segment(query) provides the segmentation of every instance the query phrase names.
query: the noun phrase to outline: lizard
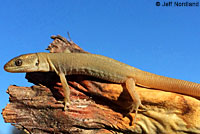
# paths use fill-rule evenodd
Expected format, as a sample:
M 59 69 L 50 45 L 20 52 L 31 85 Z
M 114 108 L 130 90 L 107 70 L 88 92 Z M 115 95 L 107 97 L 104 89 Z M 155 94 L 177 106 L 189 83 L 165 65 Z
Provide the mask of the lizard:
M 176 79 L 158 75 L 138 69 L 129 65 L 113 59 L 105 56 L 95 54 L 81 53 L 29 53 L 31 54 L 26 54 L 18 56 L 12 59 L 4 65 L 4 70 L 8 72 L 51 72 L 49 71 L 55 72 L 60 78 L 61 83 L 64 90 L 64 109 L 65 111 L 70 104 L 70 90 L 65 75 L 75 75 L 79 74 L 86 75 L 98 78 L 109 81 L 115 83 L 124 84 L 133 101 L 129 113 L 135 110 L 135 119 L 137 114 L 138 108 L 143 106 L 141 102 L 140 98 L 138 94 L 135 90 L 135 86 L 138 85 L 143 87 L 150 88 L 183 94 L 195 97 L 200 97 L 200 84 L 183 80 Z

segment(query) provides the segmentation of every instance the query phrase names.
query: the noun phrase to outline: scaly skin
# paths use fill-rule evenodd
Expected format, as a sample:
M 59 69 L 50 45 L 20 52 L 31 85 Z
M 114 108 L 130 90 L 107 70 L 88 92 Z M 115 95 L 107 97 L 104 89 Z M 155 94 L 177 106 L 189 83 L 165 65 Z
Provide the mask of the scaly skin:
M 44 72 L 55 71 L 59 75 L 64 89 L 65 99 L 64 98 L 65 106 L 65 110 L 70 101 L 69 96 L 70 92 L 65 76 L 66 75 L 80 74 L 92 76 L 98 78 L 116 83 L 125 83 L 128 90 L 134 102 L 131 111 L 135 110 L 137 114 L 138 107 L 141 105 L 140 99 L 137 93 L 134 89 L 135 85 L 140 85 L 144 87 L 151 88 L 173 92 L 179 93 L 196 97 L 200 97 L 200 84 L 195 83 L 187 81 L 170 78 L 158 75 L 143 71 L 128 65 L 107 57 L 99 55 L 92 54 L 78 53 L 36 53 L 30 54 L 22 55 L 12 59 L 4 67 L 4 69 L 9 72 Z

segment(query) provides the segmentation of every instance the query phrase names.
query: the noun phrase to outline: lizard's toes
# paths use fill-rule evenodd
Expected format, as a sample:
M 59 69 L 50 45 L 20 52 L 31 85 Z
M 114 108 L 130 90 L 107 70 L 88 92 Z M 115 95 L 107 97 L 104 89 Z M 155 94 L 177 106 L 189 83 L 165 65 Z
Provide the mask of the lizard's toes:
M 64 101 L 58 101 L 55 103 L 60 104 L 64 104 Z
M 70 102 L 65 102 L 64 109 L 65 112 L 69 107 L 70 105 Z

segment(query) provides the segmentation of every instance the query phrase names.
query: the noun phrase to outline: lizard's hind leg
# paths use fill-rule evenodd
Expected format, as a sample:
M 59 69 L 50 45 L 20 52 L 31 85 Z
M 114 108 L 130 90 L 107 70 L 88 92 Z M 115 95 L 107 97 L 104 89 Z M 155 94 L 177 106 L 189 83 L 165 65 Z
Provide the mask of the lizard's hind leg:
M 125 82 L 126 87 L 133 101 L 133 104 L 129 113 L 131 113 L 134 109 L 135 111 L 135 116 L 133 122 L 134 123 L 135 123 L 138 110 L 139 106 L 142 106 L 140 98 L 138 94 L 135 90 L 135 80 L 132 78 L 128 78 Z

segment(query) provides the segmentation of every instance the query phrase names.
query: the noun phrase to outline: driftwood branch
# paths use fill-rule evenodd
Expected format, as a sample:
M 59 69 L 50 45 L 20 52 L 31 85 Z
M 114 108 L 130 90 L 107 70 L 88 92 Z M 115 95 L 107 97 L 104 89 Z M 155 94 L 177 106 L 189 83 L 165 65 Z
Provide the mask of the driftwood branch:
M 69 37 L 70 39 L 70 41 L 69 41 L 65 38 L 59 35 L 55 36 L 54 35 L 50 37 L 55 40 L 45 49 L 50 51 L 50 53 L 55 53 L 66 52 L 77 53 L 81 52 L 79 53 L 89 53 L 85 51 L 72 41 L 70 37 Z M 69 35 L 69 33 L 67 34 Z
M 10 102 L 2 112 L 5 122 L 11 123 L 18 128 L 30 133 L 54 133 L 58 134 L 71 133 L 91 134 L 96 133 L 102 134 L 103 133 L 149 133 L 153 134 L 160 133 L 200 133 L 200 101 L 192 97 L 181 95 L 179 94 L 140 87 L 136 87 L 136 89 L 139 94 L 143 104 L 146 110 L 140 110 L 134 125 L 133 121 L 135 114 L 133 113 L 127 114 L 132 101 L 126 89 L 121 85 L 112 83 L 91 77 L 78 75 L 70 76 L 66 76 L 71 90 L 71 94 L 70 98 L 72 103 L 67 111 L 63 111 L 63 104 L 57 102 L 63 99 L 63 93 L 59 78 L 56 74 L 52 72 L 47 73 L 27 73 L 26 77 L 28 81 L 34 83 L 35 85 L 31 87 L 26 87 L 10 86 L 7 91 L 10 96 L 9 98 Z M 52 52 L 66 52 L 66 50 L 72 52 L 86 52 L 74 43 L 70 44 L 67 40 L 60 36 L 53 36 L 54 42 L 50 45 L 49 50 Z

